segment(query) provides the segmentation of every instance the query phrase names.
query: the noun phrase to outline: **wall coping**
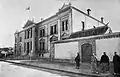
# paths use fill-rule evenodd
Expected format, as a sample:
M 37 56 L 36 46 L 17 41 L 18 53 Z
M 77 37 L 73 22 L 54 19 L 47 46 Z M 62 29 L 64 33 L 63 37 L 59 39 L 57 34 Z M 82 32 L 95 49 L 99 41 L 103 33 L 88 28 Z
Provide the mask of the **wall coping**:
M 90 39 L 97 40 L 103 39 L 114 38 L 120 38 L 120 32 L 116 32 L 112 33 L 109 33 L 101 35 L 98 35 L 86 37 L 82 37 L 70 39 L 63 40 L 52 42 L 52 44 L 62 43 L 73 42 L 83 40 L 92 40 Z

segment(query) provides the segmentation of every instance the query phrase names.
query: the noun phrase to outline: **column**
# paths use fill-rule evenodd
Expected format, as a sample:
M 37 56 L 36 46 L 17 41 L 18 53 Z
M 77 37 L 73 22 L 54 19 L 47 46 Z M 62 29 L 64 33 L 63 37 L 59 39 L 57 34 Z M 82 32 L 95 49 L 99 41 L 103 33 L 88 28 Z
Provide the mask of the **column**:
M 35 55 L 35 27 L 32 27 L 32 52 L 31 52 L 34 57 Z
M 69 34 L 71 34 L 73 30 L 72 19 L 72 9 L 70 13 L 69 12 L 69 17 L 68 24 Z
M 56 57 L 55 56 L 54 44 L 50 43 L 50 61 L 54 61 L 52 60 Z
M 62 39 L 61 38 L 60 36 L 61 32 L 60 34 L 61 31 L 60 26 L 60 18 L 58 18 L 58 40 Z

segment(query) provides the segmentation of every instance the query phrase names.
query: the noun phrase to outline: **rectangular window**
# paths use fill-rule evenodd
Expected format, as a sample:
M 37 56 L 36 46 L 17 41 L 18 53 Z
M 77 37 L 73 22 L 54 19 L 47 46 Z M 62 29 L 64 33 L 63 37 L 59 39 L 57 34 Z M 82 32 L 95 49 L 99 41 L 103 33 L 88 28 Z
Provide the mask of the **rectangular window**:
M 43 50 L 45 50 L 45 42 L 43 42 Z
M 45 50 L 45 42 L 42 42 L 41 40 L 40 45 L 40 50 Z
M 62 21 L 62 31 L 64 31 L 64 21 Z
M 43 36 L 45 36 L 45 29 L 43 29 Z
M 53 26 L 51 26 L 50 29 L 50 33 L 52 36 L 53 32 Z
M 21 38 L 20 36 L 19 41 L 22 42 L 22 37 Z
M 40 51 L 41 49 L 41 41 L 39 45 L 40 45 Z
M 54 34 L 57 34 L 57 25 L 54 25 Z
M 32 41 L 29 43 L 31 43 L 30 47 L 31 45 L 31 51 L 32 49 Z
M 27 40 L 27 31 L 25 31 L 25 37 Z
M 42 37 L 42 31 L 40 29 L 40 37 Z
M 29 38 L 29 30 L 27 30 L 27 38 Z
M 43 30 L 40 30 L 40 37 L 44 37 L 45 35 L 45 29 L 41 29 Z
M 66 30 L 68 30 L 68 20 L 65 21 Z
M 25 32 L 25 40 L 26 38 L 26 30 Z
M 31 29 L 31 39 L 32 37 L 32 27 Z

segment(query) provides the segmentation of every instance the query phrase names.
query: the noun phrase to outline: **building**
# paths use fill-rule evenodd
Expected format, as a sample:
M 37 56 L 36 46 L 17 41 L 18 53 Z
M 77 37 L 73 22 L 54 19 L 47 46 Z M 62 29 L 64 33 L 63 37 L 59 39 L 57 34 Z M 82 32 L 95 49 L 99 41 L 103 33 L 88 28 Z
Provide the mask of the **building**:
M 35 45 L 36 31 L 36 26 L 34 22 L 35 21 L 32 21 L 28 20 L 26 24 L 25 24 L 23 28 L 24 34 L 23 39 L 24 37 L 24 51 L 26 55 L 30 55 L 28 54 L 31 53 L 34 55 L 35 54 L 31 52 L 35 52 Z
M 17 56 L 22 55 L 24 50 L 24 37 L 23 39 L 24 35 L 24 31 L 19 31 L 21 32 L 16 31 L 14 35 L 15 35 L 15 44 L 14 49 L 16 57 Z
M 65 4 L 60 8 L 56 14 L 36 24 L 36 25 L 38 28 L 38 38 L 37 42 L 38 40 L 37 46 L 38 44 L 38 53 L 43 54 L 45 55 L 43 56 L 47 58 L 51 57 L 51 54 L 50 54 L 52 46 L 51 45 L 52 42 L 63 40 L 73 37 L 76 33 L 76 32 L 81 31 L 85 31 L 83 30 L 89 29 L 88 26 L 91 28 L 93 28 L 94 25 L 98 27 L 99 25 L 101 26 L 105 26 L 105 22 L 104 24 L 103 19 L 102 17 L 101 20 L 99 20 L 95 18 L 90 15 L 90 11 L 86 11 L 88 12 L 86 13 L 74 7 L 69 3 L 70 4 Z M 78 27 L 76 31 L 75 27 Z M 94 34 L 96 35 L 100 34 L 98 33 Z
M 23 50 L 21 53 L 25 55 L 29 55 L 29 53 L 35 56 L 36 56 L 53 59 L 68 59 L 73 60 L 76 55 L 77 52 L 79 52 L 81 56 L 82 62 L 90 62 L 92 57 L 91 58 L 92 53 L 95 53 L 96 55 L 96 42 L 97 38 L 105 37 L 106 36 L 111 37 L 111 30 L 109 26 L 108 28 L 108 24 L 105 24 L 104 21 L 103 17 L 100 18 L 100 20 L 96 19 L 95 17 L 91 16 L 90 12 L 91 10 L 89 9 L 88 8 L 86 13 L 73 6 L 69 3 L 70 4 L 63 4 L 63 5 L 58 11 L 56 14 L 46 19 L 44 19 L 37 23 L 34 23 L 34 21 L 28 20 L 26 24 L 24 26 L 22 31 L 23 35 L 22 37 L 24 41 L 22 43 Z M 16 40 L 20 37 L 16 34 L 15 34 Z M 17 45 L 16 45 L 16 49 L 17 49 L 21 48 Z M 120 34 L 116 35 L 115 36 L 115 37 L 119 35 Z M 20 52 L 19 50 L 18 52 Z

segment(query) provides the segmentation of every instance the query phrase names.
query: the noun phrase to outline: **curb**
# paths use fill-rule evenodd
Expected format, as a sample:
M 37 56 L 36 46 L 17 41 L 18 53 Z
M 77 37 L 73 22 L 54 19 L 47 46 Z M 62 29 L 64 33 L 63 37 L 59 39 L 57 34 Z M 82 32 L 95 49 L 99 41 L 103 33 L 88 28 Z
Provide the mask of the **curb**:
M 92 74 L 79 73 L 68 71 L 59 69 L 55 69 L 46 67 L 37 66 L 29 64 L 21 63 L 13 62 L 5 60 L 2 60 L 2 61 L 10 63 L 22 65 L 34 67 L 40 68 L 44 69 L 57 71 L 69 73 L 74 74 L 87 76 L 92 76 L 101 77 L 101 76 L 103 77 L 106 76 L 104 77 L 108 76 L 110 75 L 106 75 L 102 76 L 103 75 L 98 74 L 94 74 L 90 75 Z

